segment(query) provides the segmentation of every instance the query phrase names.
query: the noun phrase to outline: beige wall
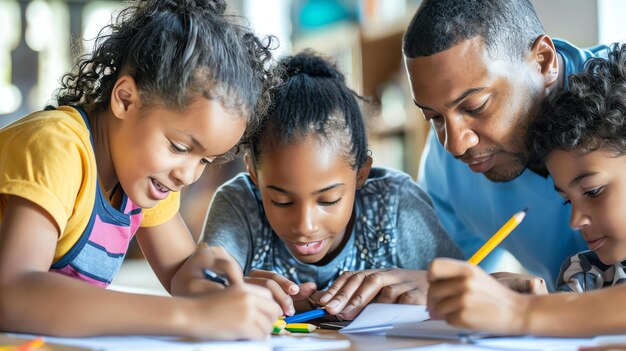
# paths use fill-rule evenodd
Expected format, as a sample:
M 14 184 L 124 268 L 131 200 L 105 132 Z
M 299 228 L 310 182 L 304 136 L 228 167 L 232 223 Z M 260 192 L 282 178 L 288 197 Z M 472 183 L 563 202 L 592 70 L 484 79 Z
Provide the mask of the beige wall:
M 578 46 L 584 47 L 595 46 L 598 42 L 598 0 L 531 0 L 547 34 L 553 37 L 565 39 Z

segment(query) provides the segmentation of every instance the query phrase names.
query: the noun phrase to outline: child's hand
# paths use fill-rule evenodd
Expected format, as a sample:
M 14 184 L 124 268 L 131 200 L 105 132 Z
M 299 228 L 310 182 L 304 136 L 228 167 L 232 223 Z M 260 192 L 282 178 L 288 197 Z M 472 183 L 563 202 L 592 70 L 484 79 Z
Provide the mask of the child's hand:
M 521 293 L 539 295 L 548 294 L 547 286 L 544 279 L 533 275 L 521 274 L 506 272 L 499 272 L 490 274 L 502 284 L 512 290 Z
M 316 283 L 310 282 L 304 283 L 299 285 L 280 275 L 274 272 L 254 269 L 244 279 L 246 283 L 257 285 L 267 288 L 272 292 L 275 301 L 281 306 L 284 315 L 290 316 L 295 313 L 294 301 L 299 301 L 307 298 L 317 291 Z
M 394 268 L 385 270 L 367 270 L 351 272 L 346 272 L 340 276 L 328 290 L 320 297 L 320 303 L 325 305 L 328 313 L 338 315 L 345 320 L 353 320 L 366 305 L 375 299 L 376 302 L 385 303 L 426 304 L 426 293 L 428 286 L 426 275 L 426 271 L 412 270 Z
M 193 319 L 189 324 L 193 326 L 192 337 L 218 339 L 264 339 L 271 333 L 273 324 L 282 313 L 280 306 L 273 300 L 272 293 L 267 289 L 247 284 L 237 284 L 221 290 L 215 290 L 194 298 L 197 304 L 192 307 Z
M 466 262 L 443 258 L 438 258 L 431 263 L 428 273 L 428 280 L 430 284 L 427 306 L 432 319 L 443 319 L 455 326 L 499 332 L 524 333 L 530 299 L 528 295 L 519 294 L 507 288 L 481 269 Z
M 227 253 L 224 248 L 216 246 L 210 247 L 205 243 L 201 243 L 194 253 L 190 256 L 172 278 L 172 295 L 179 296 L 191 296 L 200 294 L 217 289 L 224 289 L 224 286 L 206 279 L 203 272 L 203 268 L 208 268 L 216 273 L 227 277 L 230 285 L 234 285 L 243 284 L 243 274 L 241 268 L 234 258 Z

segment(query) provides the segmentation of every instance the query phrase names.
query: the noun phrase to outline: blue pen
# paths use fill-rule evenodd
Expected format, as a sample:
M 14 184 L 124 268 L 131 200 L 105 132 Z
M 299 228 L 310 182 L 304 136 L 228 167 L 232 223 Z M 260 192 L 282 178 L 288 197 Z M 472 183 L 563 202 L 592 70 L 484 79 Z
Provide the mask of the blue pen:
M 220 284 L 224 286 L 228 286 L 229 284 L 228 280 L 226 277 L 222 277 L 210 270 L 205 268 L 203 271 L 205 278 L 212 281 Z
M 325 315 L 328 315 L 328 313 L 325 309 L 321 308 L 320 309 L 316 309 L 302 313 L 287 317 L 283 320 L 287 323 L 298 323 L 307 321 L 321 317 Z

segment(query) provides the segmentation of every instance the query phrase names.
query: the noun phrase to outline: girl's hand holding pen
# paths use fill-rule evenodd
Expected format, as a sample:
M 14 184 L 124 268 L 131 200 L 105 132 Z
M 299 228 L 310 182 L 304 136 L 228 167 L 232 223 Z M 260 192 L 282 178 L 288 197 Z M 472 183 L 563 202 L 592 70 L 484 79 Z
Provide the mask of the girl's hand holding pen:
M 221 290 L 214 290 L 188 299 L 191 303 L 189 307 L 192 320 L 189 324 L 194 329 L 186 331 L 197 338 L 229 339 L 266 339 L 272 331 L 273 325 L 282 313 L 281 308 L 273 300 L 271 292 L 266 289 L 248 284 L 235 284 Z
M 239 265 L 234 258 L 227 253 L 222 247 L 210 247 L 205 243 L 201 243 L 194 253 L 188 258 L 172 279 L 172 294 L 178 296 L 190 296 L 202 294 L 217 289 L 225 289 L 225 285 L 207 278 L 204 271 L 206 269 L 226 279 L 229 286 L 243 284 L 243 273 Z
M 192 255 L 185 262 L 172 281 L 172 291 L 174 295 L 195 296 L 190 299 L 194 304 L 191 309 L 197 313 L 197 323 L 191 323 L 199 328 L 195 331 L 200 338 L 237 339 L 264 339 L 271 333 L 273 324 L 282 313 L 280 306 L 274 301 L 272 291 L 256 286 L 244 283 L 242 270 L 236 260 L 221 247 L 209 247 L 206 243 L 202 243 Z

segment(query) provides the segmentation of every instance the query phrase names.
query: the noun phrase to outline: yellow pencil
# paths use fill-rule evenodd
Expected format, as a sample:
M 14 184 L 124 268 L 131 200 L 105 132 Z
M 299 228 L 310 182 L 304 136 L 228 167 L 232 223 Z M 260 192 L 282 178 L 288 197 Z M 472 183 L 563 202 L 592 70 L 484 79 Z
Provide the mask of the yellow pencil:
M 525 217 L 528 207 L 522 211 L 518 212 L 511 217 L 486 243 L 467 261 L 474 265 L 478 265 L 492 250 L 514 230 L 522 221 Z
M 308 333 L 315 331 L 317 327 L 314 325 L 306 323 L 290 323 L 286 324 L 285 329 L 291 332 Z

